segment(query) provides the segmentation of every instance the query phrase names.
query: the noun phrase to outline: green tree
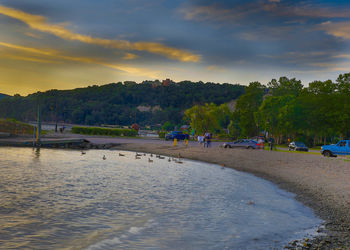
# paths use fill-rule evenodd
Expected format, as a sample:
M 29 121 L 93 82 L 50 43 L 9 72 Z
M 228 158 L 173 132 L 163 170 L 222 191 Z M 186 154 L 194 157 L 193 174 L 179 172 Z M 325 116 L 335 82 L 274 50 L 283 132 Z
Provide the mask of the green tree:
M 174 124 L 170 123 L 172 122 L 167 121 L 163 124 L 162 129 L 162 130 L 166 131 L 170 131 L 174 129 Z
M 196 105 L 191 108 L 186 110 L 184 114 L 184 119 L 190 122 L 191 127 L 195 129 L 198 134 L 202 134 L 207 131 L 211 132 L 216 133 L 220 132 L 224 126 L 226 127 L 229 123 L 229 118 L 231 114 L 228 108 L 225 104 L 218 106 L 213 103 L 209 104 L 201 105 Z
M 258 82 L 253 82 L 246 88 L 246 92 L 237 100 L 235 115 L 236 119 L 238 119 L 239 125 L 243 136 L 254 136 L 258 134 L 258 125 L 255 119 L 254 114 L 258 109 L 262 103 L 264 94 L 265 86 Z

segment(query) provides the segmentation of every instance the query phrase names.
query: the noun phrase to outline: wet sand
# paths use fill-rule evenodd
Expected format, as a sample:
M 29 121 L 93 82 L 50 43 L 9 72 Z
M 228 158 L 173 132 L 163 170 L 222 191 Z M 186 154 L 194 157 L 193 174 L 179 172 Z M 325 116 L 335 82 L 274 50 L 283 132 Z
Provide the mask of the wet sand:
M 144 143 L 141 141 L 134 143 L 123 143 L 113 148 L 117 149 L 158 154 L 176 157 L 180 156 L 185 158 L 207 162 L 216 164 L 241 171 L 248 172 L 260 177 L 264 178 L 275 183 L 280 187 L 296 194 L 297 199 L 313 209 L 318 216 L 325 220 L 325 229 L 320 229 L 321 232 L 327 234 L 306 242 L 301 242 L 308 248 L 316 248 L 326 249 L 343 248 L 350 249 L 350 162 L 346 161 L 342 158 L 326 158 L 321 155 L 305 154 L 297 153 L 256 150 L 236 149 L 226 149 L 218 147 L 204 148 L 194 144 L 188 147 L 181 145 L 175 147 L 170 144 Z

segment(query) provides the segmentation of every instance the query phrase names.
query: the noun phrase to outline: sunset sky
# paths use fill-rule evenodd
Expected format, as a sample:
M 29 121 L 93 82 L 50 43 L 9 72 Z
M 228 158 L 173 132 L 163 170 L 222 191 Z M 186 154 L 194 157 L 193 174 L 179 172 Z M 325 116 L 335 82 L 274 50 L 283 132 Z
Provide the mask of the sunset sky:
M 265 84 L 273 78 L 283 76 L 299 78 L 305 86 L 312 80 L 335 79 L 341 73 L 350 72 L 350 6 L 349 0 L 303 0 L 256 0 L 248 1 L 162 0 L 73 0 L 0 0 L 0 93 L 26 95 L 33 92 L 51 89 L 65 89 L 130 80 L 137 81 L 171 78 L 176 81 L 188 80 L 195 81 L 247 84 L 252 81 L 258 81 Z

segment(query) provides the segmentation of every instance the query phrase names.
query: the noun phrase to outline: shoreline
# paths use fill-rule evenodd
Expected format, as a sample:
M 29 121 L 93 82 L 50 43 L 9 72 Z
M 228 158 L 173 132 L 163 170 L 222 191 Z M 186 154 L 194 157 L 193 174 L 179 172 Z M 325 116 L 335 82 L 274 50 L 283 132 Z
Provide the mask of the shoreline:
M 58 148 L 69 148 L 75 150 L 102 149 L 131 151 L 158 154 L 174 157 L 180 156 L 183 158 L 215 164 L 240 171 L 249 173 L 274 183 L 280 188 L 295 194 L 295 199 L 314 210 L 315 215 L 324 221 L 317 232 L 322 233 L 314 238 L 292 241 L 286 248 L 321 249 L 350 249 L 350 162 L 340 158 L 329 158 L 316 154 L 307 154 L 258 150 L 236 149 L 226 149 L 218 147 L 222 143 L 213 143 L 211 148 L 202 148 L 195 142 L 191 142 L 188 147 L 179 143 L 175 148 L 172 143 L 160 140 L 137 139 L 96 136 L 87 136 L 71 134 L 60 134 L 54 137 L 45 136 L 46 140 L 57 139 L 61 140 L 74 139 L 85 139 L 85 143 L 72 147 L 54 147 Z M 22 140 L 20 136 L 10 141 Z
M 252 174 L 276 184 L 279 187 L 296 195 L 294 198 L 312 209 L 317 216 L 324 220 L 324 226 L 317 231 L 321 234 L 311 239 L 305 239 L 293 242 L 286 248 L 294 248 L 301 245 L 308 249 L 350 248 L 350 184 L 341 181 L 346 181 L 350 180 L 350 163 L 336 158 L 325 158 L 320 155 L 309 155 L 280 152 L 257 150 L 212 148 L 205 148 L 197 146 L 192 146 L 188 147 L 182 146 L 174 146 L 155 144 L 127 143 L 121 143 L 110 149 L 159 154 L 178 158 L 179 154 L 183 158 L 221 165 L 221 166 Z

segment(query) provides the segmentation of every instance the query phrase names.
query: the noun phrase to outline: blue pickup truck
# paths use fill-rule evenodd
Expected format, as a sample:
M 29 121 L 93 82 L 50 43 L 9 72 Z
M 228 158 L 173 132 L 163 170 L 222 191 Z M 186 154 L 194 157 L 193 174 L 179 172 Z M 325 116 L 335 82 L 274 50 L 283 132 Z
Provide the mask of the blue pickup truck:
M 178 140 L 182 140 L 189 139 L 189 135 L 187 134 L 182 133 L 182 131 L 174 131 L 170 132 L 171 133 L 165 135 L 165 139 L 168 140 L 174 140 L 176 138 Z
M 321 147 L 321 152 L 323 156 L 329 157 L 333 156 L 335 157 L 338 155 L 350 155 L 350 140 L 342 140 L 335 144 L 329 145 L 325 145 Z

